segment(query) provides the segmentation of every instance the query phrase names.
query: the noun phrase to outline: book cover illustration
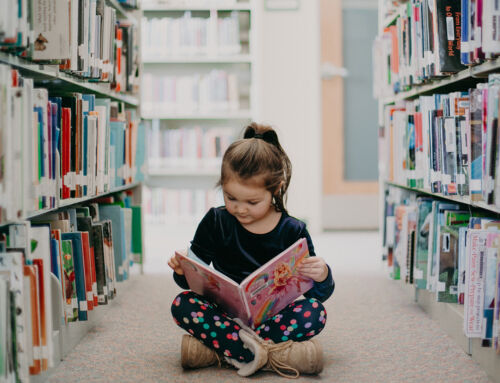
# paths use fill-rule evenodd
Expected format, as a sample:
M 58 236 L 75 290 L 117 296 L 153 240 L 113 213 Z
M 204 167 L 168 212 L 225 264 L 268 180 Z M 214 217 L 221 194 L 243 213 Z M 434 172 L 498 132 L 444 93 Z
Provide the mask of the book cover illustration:
M 483 319 L 483 326 L 482 343 L 483 347 L 491 347 L 493 335 L 494 311 L 496 290 L 495 292 L 496 273 L 498 254 L 500 246 L 500 233 L 496 232 L 489 232 L 487 236 L 487 247 L 485 269 L 484 273 L 485 275 L 484 298 Z
M 75 322 L 78 318 L 78 303 L 75 278 L 72 243 L 70 240 L 61 240 L 63 271 L 63 278 L 65 282 L 64 299 L 65 297 L 65 311 L 67 322 Z
M 416 232 L 416 252 L 414 268 L 414 278 L 417 289 L 426 289 L 427 285 L 427 276 L 428 250 L 430 227 L 430 222 L 432 219 L 432 200 L 421 198 L 417 200 L 418 208 L 418 216 Z
M 298 241 L 255 271 L 239 284 L 205 264 L 191 252 L 176 252 L 190 287 L 193 291 L 216 302 L 233 317 L 237 317 L 251 325 L 256 326 L 274 315 L 313 286 L 313 280 L 299 275 L 298 268 L 303 259 L 309 256 L 309 252 L 305 238 Z

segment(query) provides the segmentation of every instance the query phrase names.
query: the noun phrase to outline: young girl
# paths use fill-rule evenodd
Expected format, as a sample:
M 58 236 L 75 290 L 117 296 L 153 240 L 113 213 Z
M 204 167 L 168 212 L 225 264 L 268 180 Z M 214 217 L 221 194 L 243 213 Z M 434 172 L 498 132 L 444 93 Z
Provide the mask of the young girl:
M 176 296 L 171 309 L 175 322 L 193 336 L 183 335 L 181 350 L 181 361 L 184 368 L 192 368 L 208 366 L 224 360 L 239 369 L 238 374 L 248 376 L 263 367 L 289 377 L 296 377 L 301 373 L 318 374 L 322 369 L 322 349 L 318 342 L 309 340 L 323 330 L 327 315 L 322 303 L 333 294 L 334 284 L 330 268 L 322 258 L 315 256 L 313 244 L 304 223 L 288 215 L 285 205 L 285 199 L 291 176 L 291 162 L 281 146 L 275 131 L 270 127 L 253 123 L 245 129 L 244 138 L 233 143 L 224 154 L 219 183 L 222 188 L 225 206 L 210 209 L 200 223 L 193 239 L 191 249 L 202 260 L 238 283 L 255 270 L 302 237 L 307 239 L 310 257 L 305 259 L 299 268 L 300 274 L 314 279 L 314 287 L 304 294 L 305 299 L 297 300 L 253 330 L 245 326 L 236 318 L 230 318 L 220 307 L 194 292 L 186 291 Z M 175 254 L 167 263 L 174 271 L 174 279 L 181 288 L 190 289 Z

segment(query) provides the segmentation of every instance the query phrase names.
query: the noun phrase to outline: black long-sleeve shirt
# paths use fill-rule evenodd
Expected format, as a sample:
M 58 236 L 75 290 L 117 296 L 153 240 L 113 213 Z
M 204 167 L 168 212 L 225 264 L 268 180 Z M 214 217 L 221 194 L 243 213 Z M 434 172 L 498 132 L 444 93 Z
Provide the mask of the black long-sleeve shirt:
M 306 227 L 305 223 L 283 212 L 280 220 L 273 230 L 264 234 L 255 234 L 248 231 L 223 207 L 210 209 L 200 223 L 191 244 L 191 250 L 202 260 L 208 264 L 212 263 L 214 268 L 239 283 L 254 271 L 287 248 L 301 238 L 306 238 L 310 256 L 315 256 L 314 247 Z M 328 267 L 328 275 L 324 282 L 314 282 L 313 287 L 303 295 L 308 298 L 315 298 L 323 302 L 332 295 L 335 286 L 330 267 Z M 181 288 L 189 289 L 185 276 L 174 273 L 174 279 Z

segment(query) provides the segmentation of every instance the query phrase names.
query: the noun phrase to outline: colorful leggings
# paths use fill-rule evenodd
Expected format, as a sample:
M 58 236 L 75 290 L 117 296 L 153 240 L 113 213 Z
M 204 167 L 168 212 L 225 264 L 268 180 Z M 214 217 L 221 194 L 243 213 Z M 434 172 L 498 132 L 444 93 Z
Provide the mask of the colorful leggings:
M 255 357 L 239 338 L 238 332 L 240 328 L 224 311 L 215 304 L 208 301 L 202 296 L 190 291 L 184 291 L 174 299 L 171 309 L 175 323 L 198 339 L 207 346 L 218 351 L 226 356 L 247 363 Z M 313 298 L 297 300 L 263 323 L 255 329 L 256 333 L 266 340 L 271 340 L 276 343 L 283 342 L 288 340 L 299 341 L 308 340 L 322 331 L 325 325 L 327 315 L 324 306 L 317 300 Z

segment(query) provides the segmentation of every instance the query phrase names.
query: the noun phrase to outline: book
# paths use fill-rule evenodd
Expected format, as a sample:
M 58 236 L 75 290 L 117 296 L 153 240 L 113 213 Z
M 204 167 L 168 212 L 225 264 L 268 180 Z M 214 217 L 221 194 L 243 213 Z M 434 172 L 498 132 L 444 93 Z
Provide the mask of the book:
M 270 318 L 312 287 L 314 280 L 299 275 L 297 268 L 304 259 L 309 256 L 309 252 L 306 239 L 302 237 L 288 248 L 254 271 L 239 284 L 209 266 L 202 261 L 191 251 L 175 251 L 184 272 L 190 288 L 195 292 L 208 298 L 218 304 L 231 315 L 239 318 L 249 325 L 256 326 Z

